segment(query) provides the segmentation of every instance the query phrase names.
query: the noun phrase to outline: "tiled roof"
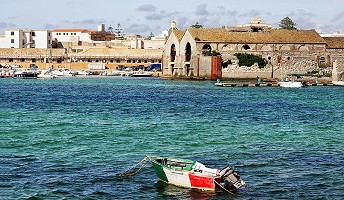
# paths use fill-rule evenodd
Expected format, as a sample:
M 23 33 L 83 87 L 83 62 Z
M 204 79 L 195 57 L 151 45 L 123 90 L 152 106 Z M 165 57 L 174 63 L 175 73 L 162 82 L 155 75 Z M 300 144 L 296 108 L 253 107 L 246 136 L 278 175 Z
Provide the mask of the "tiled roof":
M 325 40 L 327 44 L 327 48 L 330 49 L 344 49 L 344 37 L 324 37 L 323 39 Z
M 176 37 L 178 41 L 182 41 L 181 40 L 184 35 L 186 31 L 184 30 L 185 31 L 178 30 L 174 30 L 172 31 Z
M 201 29 L 191 28 L 187 29 L 196 41 L 197 42 L 217 42 L 240 43 L 268 43 L 272 44 L 281 43 L 286 43 L 284 44 L 292 43 L 305 44 L 303 43 L 312 44 L 324 44 L 326 43 L 315 30 L 290 30 L 276 29 L 268 31 L 262 32 L 231 32 L 224 28 L 211 29 L 199 28 Z
M 49 57 L 50 55 L 50 49 L 46 48 L 0 48 L 0 57 L 15 58 L 20 58 L 33 57 L 37 58 L 42 57 Z M 52 56 L 55 57 L 61 57 L 65 55 L 65 50 L 63 49 L 52 49 Z
M 162 51 L 164 50 L 158 49 L 136 49 L 118 48 L 89 48 L 84 51 L 77 54 L 78 55 L 124 55 L 162 55 Z

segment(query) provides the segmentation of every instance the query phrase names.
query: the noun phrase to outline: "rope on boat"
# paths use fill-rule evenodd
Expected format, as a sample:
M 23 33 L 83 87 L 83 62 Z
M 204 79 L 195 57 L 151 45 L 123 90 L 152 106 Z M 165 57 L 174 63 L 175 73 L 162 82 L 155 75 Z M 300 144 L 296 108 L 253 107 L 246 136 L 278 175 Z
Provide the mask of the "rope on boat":
M 145 162 L 148 161 L 151 156 L 146 156 L 145 158 L 138 163 L 134 165 L 133 166 L 128 168 L 121 173 L 119 174 L 116 175 L 118 176 L 132 176 L 140 172 L 143 168 L 144 167 L 146 166 Z M 139 165 L 141 165 L 139 169 L 133 172 L 129 173 L 132 169 L 136 168 Z
M 229 193 L 230 194 L 234 195 L 234 193 L 230 191 L 225 188 L 213 178 L 214 182 L 219 186 L 225 191 Z
M 219 186 L 225 191 L 231 194 L 235 194 L 234 193 L 230 191 L 225 188 L 213 178 L 214 182 Z M 250 191 L 254 191 L 252 188 L 245 184 L 244 187 L 250 190 Z

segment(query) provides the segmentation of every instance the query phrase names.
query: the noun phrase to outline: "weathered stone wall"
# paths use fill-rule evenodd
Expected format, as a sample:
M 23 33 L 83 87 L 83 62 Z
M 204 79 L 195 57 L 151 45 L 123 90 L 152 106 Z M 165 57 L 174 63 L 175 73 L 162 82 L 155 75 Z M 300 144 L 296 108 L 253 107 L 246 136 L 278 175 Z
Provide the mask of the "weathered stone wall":
M 252 66 L 243 66 L 239 67 L 238 63 L 238 59 L 233 55 L 236 53 L 226 53 L 222 54 L 224 61 L 231 60 L 232 64 L 227 67 L 223 69 L 223 78 L 254 78 L 258 76 L 264 78 L 276 78 L 280 79 L 289 75 L 294 74 L 305 74 L 308 72 L 324 70 L 320 68 L 317 59 L 319 53 L 303 52 L 283 52 L 278 53 L 272 52 L 254 52 L 254 54 L 260 55 L 268 61 L 268 63 L 265 67 L 261 68 L 256 64 Z
M 344 58 L 339 58 L 335 60 L 333 64 L 332 79 L 334 81 L 344 81 Z

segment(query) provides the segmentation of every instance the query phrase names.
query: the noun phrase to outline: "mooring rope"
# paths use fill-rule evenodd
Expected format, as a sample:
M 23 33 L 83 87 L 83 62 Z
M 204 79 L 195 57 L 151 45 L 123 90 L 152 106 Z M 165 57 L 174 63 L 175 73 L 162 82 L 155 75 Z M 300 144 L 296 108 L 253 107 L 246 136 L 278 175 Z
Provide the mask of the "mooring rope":
M 234 195 L 234 193 L 230 191 L 225 188 L 213 178 L 214 182 L 224 190 L 229 193 Z
M 144 164 L 151 156 L 146 156 L 145 158 L 138 163 L 134 165 L 133 166 L 128 168 L 121 173 L 119 174 L 116 175 L 118 176 L 132 176 L 140 172 L 143 168 L 144 167 L 148 165 Z M 138 166 L 139 165 L 141 165 L 139 169 L 134 172 L 130 173 L 128 173 L 129 171 Z

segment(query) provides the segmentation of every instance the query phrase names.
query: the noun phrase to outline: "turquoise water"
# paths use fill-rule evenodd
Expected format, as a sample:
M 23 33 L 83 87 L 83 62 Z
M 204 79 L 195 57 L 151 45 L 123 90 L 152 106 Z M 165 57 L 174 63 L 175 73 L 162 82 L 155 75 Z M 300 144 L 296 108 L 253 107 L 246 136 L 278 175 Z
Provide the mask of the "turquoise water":
M 0 79 L 0 199 L 341 199 L 344 191 L 344 87 L 270 88 L 216 88 L 211 81 L 188 81 L 157 79 L 116 78 L 80 78 L 41 80 Z M 222 194 L 203 194 L 190 190 L 167 185 L 157 181 L 154 171 L 149 165 L 138 174 L 132 177 L 118 177 L 117 174 L 139 162 L 147 155 L 171 156 L 197 160 L 210 167 L 222 168 L 228 165 L 234 167 L 253 190 L 240 190 L 236 195 Z

